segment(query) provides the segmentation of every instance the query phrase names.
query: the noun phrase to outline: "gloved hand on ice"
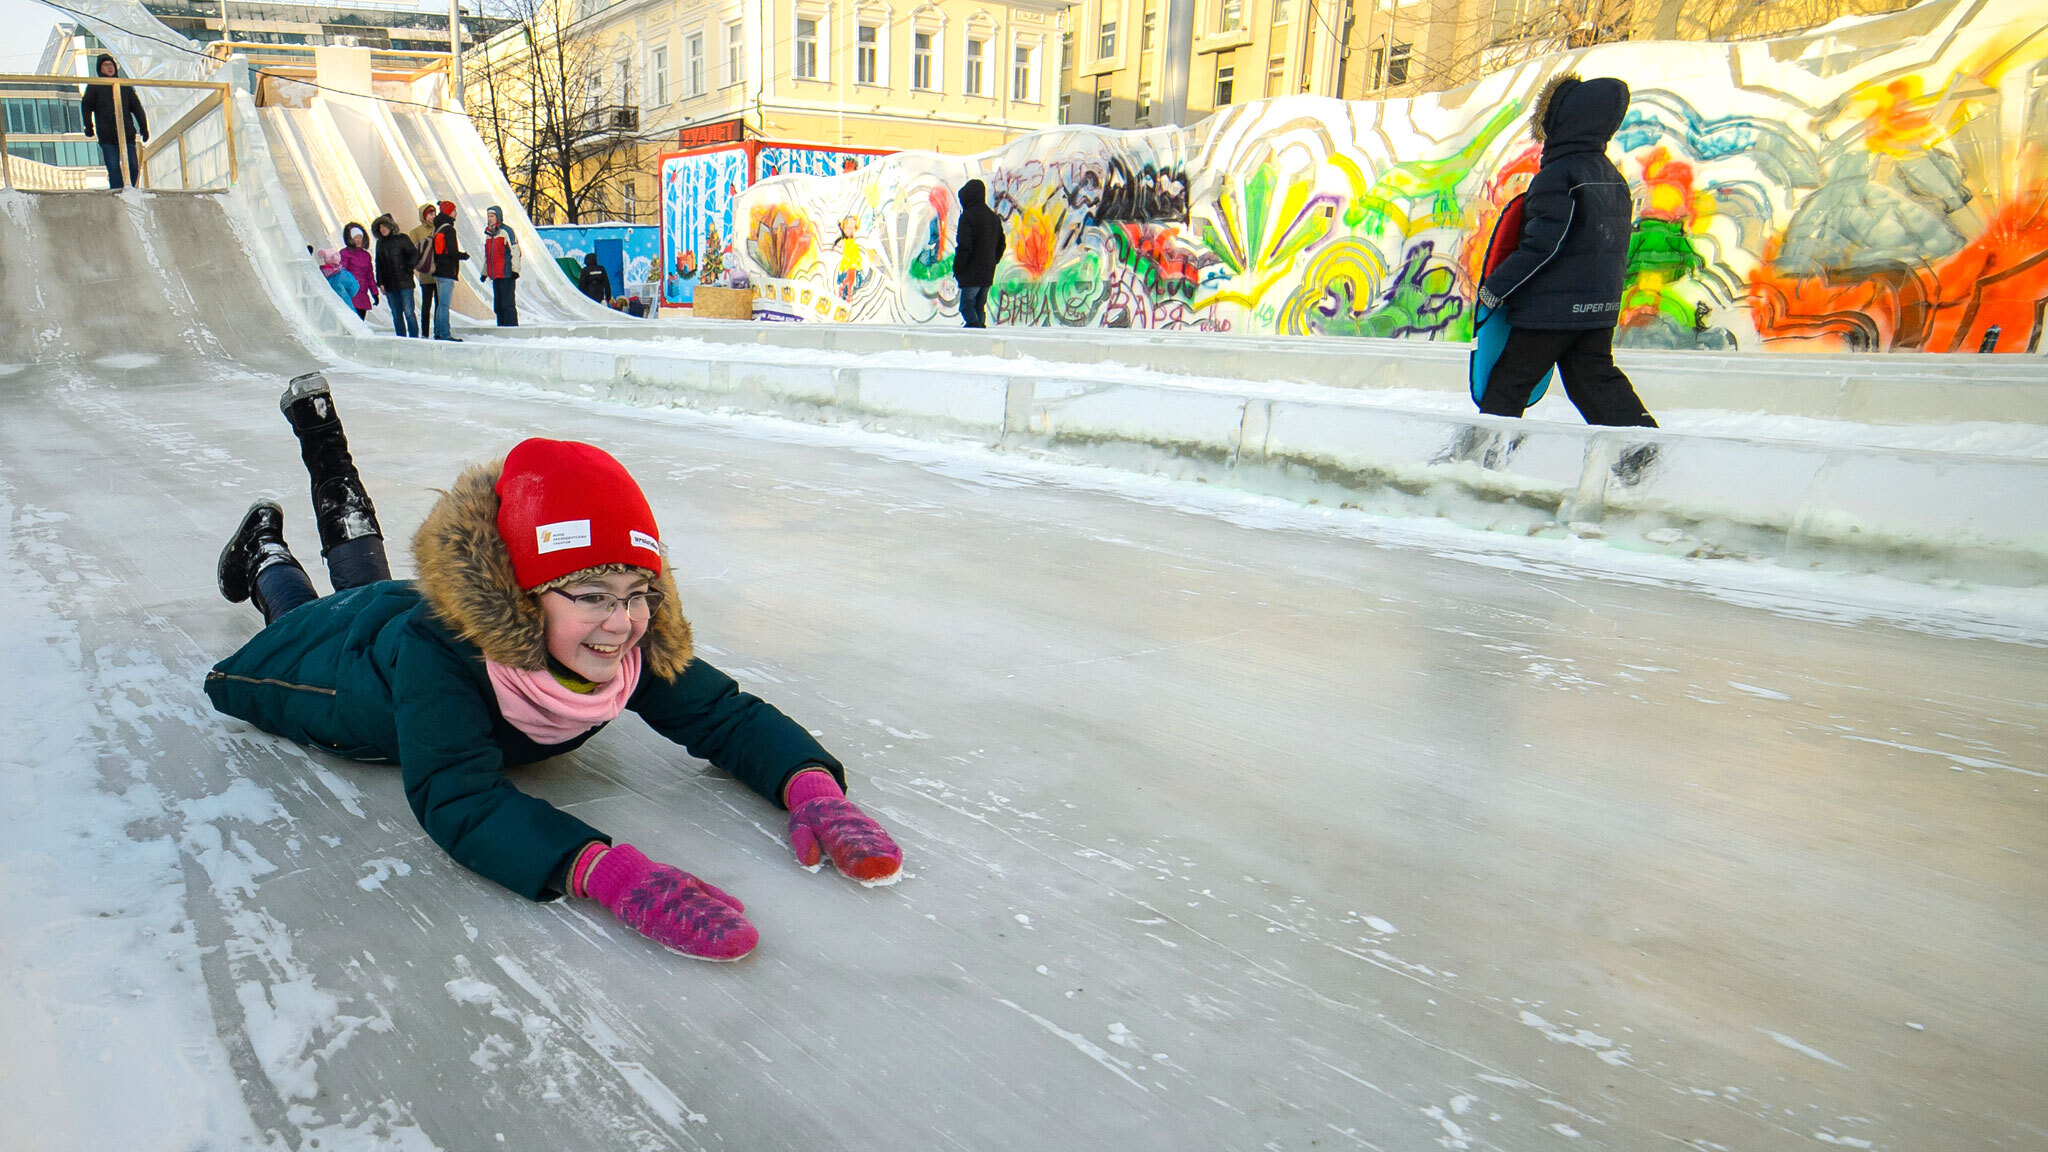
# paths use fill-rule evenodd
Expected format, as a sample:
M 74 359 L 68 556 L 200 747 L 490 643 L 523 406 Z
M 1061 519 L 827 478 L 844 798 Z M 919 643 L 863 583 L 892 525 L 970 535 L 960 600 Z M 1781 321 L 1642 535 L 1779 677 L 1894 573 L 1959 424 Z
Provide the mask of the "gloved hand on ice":
M 743 903 L 716 887 L 670 865 L 654 862 L 628 843 L 609 847 L 594 842 L 584 850 L 571 871 L 571 893 L 595 899 L 626 925 L 669 948 L 693 957 L 717 961 L 737 960 L 752 951 L 758 941 L 758 930 L 742 915 Z
M 799 773 L 785 786 L 784 797 L 789 810 L 790 841 L 800 864 L 808 868 L 817 868 L 827 854 L 839 872 L 866 885 L 891 884 L 899 877 L 903 853 L 886 831 L 848 799 L 830 773 L 819 768 Z

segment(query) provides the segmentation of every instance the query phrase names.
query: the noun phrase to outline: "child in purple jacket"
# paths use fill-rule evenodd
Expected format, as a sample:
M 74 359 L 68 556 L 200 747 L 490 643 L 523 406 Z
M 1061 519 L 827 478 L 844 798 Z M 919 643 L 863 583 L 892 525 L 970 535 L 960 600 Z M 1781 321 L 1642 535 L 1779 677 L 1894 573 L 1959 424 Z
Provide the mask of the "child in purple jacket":
M 349 302 L 360 318 L 366 318 L 369 310 L 378 303 L 379 296 L 367 231 L 359 222 L 349 222 L 344 229 L 344 248 L 340 254 L 340 263 L 355 279 L 358 288 Z

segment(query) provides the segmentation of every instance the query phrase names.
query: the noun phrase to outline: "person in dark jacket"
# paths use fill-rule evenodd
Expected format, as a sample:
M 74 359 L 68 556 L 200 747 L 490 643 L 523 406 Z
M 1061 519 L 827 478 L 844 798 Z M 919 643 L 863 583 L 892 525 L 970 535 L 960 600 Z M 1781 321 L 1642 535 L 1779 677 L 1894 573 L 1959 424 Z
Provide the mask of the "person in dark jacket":
M 1505 307 L 1511 332 L 1488 380 L 1480 405 L 1482 413 L 1521 417 L 1536 384 L 1555 366 L 1570 399 L 1589 424 L 1656 427 L 1629 380 L 1612 361 L 1612 342 L 1619 316 L 1632 223 L 1632 200 L 1627 181 L 1605 155 L 1608 142 L 1622 122 L 1631 95 L 1624 81 L 1606 77 L 1584 80 L 1569 74 L 1553 78 L 1537 100 L 1535 135 L 1544 144 L 1540 168 L 1526 192 L 1521 242 L 1483 282 L 1478 293 L 1482 307 Z
M 611 296 L 611 285 L 607 271 L 603 268 L 596 253 L 592 252 L 585 255 L 581 272 L 578 281 L 579 290 L 590 299 L 601 304 L 607 304 Z
M 953 274 L 961 294 L 961 309 L 965 328 L 985 328 L 985 306 L 995 271 L 1005 252 L 1006 240 L 1001 218 L 985 204 L 986 190 L 984 183 L 977 179 L 968 181 L 958 192 L 961 208 L 955 243 Z
M 499 461 L 468 467 L 434 505 L 413 540 L 416 580 L 391 581 L 375 513 L 366 496 L 351 502 L 318 499 L 333 486 L 362 491 L 324 376 L 295 378 L 280 399 L 316 487 L 316 516 L 335 594 L 320 599 L 283 538 L 283 510 L 271 501 L 254 503 L 218 561 L 219 589 L 229 602 L 254 601 L 267 626 L 207 674 L 205 690 L 217 709 L 273 734 L 346 758 L 397 763 L 409 804 L 429 837 L 460 864 L 531 900 L 587 896 L 663 945 L 705 959 L 737 959 L 759 939 L 738 900 L 515 787 L 506 770 L 576 750 L 623 711 L 635 711 L 657 731 L 789 811 L 788 834 L 799 865 L 815 868 L 828 856 L 841 873 L 867 884 L 891 883 L 900 874 L 901 852 L 883 828 L 845 798 L 845 769 L 804 728 L 696 656 L 655 520 L 639 487 L 616 459 L 588 444 L 529 438 Z
M 400 337 L 416 337 L 421 334 L 417 317 L 413 311 L 416 279 L 415 269 L 419 258 L 418 249 L 406 232 L 400 230 L 393 216 L 387 213 L 376 218 L 371 228 L 375 235 L 375 276 L 391 311 L 395 334 Z
M 431 241 L 434 260 L 434 273 L 437 288 L 434 319 L 434 340 L 460 340 L 452 335 L 450 327 L 450 310 L 461 263 L 470 257 L 461 249 L 454 222 L 456 206 L 452 201 L 443 200 L 438 203 L 439 211 Z
M 113 85 L 89 85 L 81 98 L 84 133 L 99 140 L 111 190 L 123 189 L 120 139 L 126 137 L 127 171 L 136 186 L 140 187 L 142 174 L 137 140 L 148 141 L 150 133 L 146 113 L 138 91 L 132 85 L 121 88 L 121 116 L 115 114 Z M 100 77 L 112 79 L 118 76 L 118 65 L 110 54 L 103 53 L 97 57 L 96 70 Z

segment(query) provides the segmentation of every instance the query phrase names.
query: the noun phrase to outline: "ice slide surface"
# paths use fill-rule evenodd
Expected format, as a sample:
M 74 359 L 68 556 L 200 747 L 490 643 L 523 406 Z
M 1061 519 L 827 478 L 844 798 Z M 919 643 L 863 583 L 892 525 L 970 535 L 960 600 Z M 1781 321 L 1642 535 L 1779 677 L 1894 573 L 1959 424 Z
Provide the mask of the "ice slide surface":
M 760 952 L 736 966 L 701 965 L 658 950 L 584 905 L 533 906 L 472 877 L 421 836 L 392 769 L 321 758 L 211 713 L 200 677 L 258 623 L 213 592 L 215 549 L 249 499 L 277 496 L 317 578 L 302 471 L 274 395 L 311 357 L 261 296 L 217 198 L 45 196 L 0 203 L 0 577 L 9 625 L 0 753 L 0 1147 L 538 1148 L 1056 1148 L 2031 1147 L 2048 1123 L 2037 1071 L 2048 1064 L 2048 804 L 2048 676 L 2038 649 L 1566 569 L 1486 539 L 1299 531 L 1192 513 L 1154 485 L 1145 500 L 1067 486 L 1055 469 L 832 430 L 636 410 L 414 376 L 335 374 L 336 391 L 388 531 L 402 542 L 458 467 L 536 433 L 605 443 L 635 468 L 661 518 L 703 654 L 818 731 L 907 850 L 908 879 L 879 891 L 794 866 L 771 807 L 626 718 L 576 755 L 520 772 L 517 783 L 739 894 L 764 932 Z
M 464 116 L 363 97 L 322 93 L 304 107 L 268 107 L 260 110 L 265 135 L 298 226 L 318 246 L 339 246 L 342 227 L 351 219 L 367 226 L 385 211 L 410 229 L 419 203 L 449 200 L 456 203 L 458 228 L 471 259 L 466 266 L 455 306 L 471 319 L 488 323 L 492 316 L 489 292 L 477 278 L 483 256 L 485 210 L 496 205 L 505 211 L 528 256 L 518 285 L 521 322 L 560 323 L 617 319 L 615 314 L 588 301 L 550 265 L 545 248 L 500 172 L 490 163 L 472 125 Z

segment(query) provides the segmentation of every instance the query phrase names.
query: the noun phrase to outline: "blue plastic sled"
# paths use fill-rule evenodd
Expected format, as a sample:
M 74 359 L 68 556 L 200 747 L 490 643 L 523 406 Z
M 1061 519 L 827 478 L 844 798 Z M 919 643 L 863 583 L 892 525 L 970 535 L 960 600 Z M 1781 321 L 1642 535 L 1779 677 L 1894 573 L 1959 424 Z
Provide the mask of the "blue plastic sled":
M 1475 302 L 1474 346 L 1470 358 L 1469 374 L 1470 392 L 1475 405 L 1482 403 L 1488 380 L 1509 336 L 1510 326 L 1503 310 L 1486 308 Z M 1483 265 L 1482 280 L 1493 272 L 1520 243 L 1523 225 L 1524 197 L 1518 194 L 1505 206 L 1489 240 Z M 1533 388 L 1528 403 L 1531 407 L 1541 399 L 1556 374 L 1554 366 Z

